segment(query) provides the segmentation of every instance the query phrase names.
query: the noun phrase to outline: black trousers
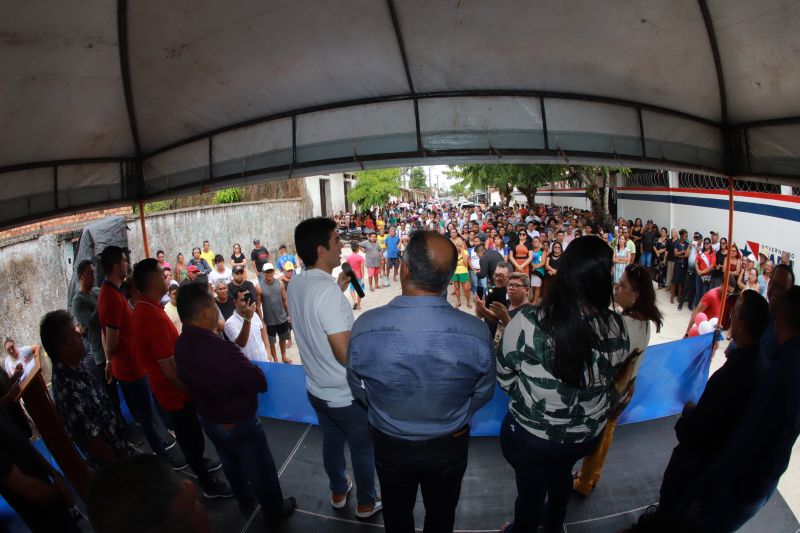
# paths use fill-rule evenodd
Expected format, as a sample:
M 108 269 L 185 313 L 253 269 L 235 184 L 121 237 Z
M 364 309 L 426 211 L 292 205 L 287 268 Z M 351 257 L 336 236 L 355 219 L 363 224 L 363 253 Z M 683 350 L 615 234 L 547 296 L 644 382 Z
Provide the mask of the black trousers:
M 694 302 L 696 290 L 696 280 L 697 276 L 695 271 L 692 268 L 686 275 L 683 285 L 683 289 L 680 302 L 681 304 L 688 303 L 690 310 L 694 308 Z
M 423 532 L 428 533 L 453 532 L 456 507 L 460 496 L 461 482 L 467 467 L 469 436 L 468 427 L 458 436 L 447 436 L 425 441 L 412 441 L 390 437 L 372 427 L 375 446 L 376 469 L 380 482 L 384 508 L 383 515 L 386 533 L 410 533 L 414 531 L 414 519 L 413 515 L 418 487 L 421 486 L 422 496 L 426 512 Z
M 188 464 L 197 476 L 201 486 L 206 484 L 212 478 L 204 463 L 204 453 L 205 441 L 203 431 L 195 409 L 192 404 L 187 402 L 182 409 L 172 411 L 162 410 L 166 416 L 175 433 L 176 440 Z

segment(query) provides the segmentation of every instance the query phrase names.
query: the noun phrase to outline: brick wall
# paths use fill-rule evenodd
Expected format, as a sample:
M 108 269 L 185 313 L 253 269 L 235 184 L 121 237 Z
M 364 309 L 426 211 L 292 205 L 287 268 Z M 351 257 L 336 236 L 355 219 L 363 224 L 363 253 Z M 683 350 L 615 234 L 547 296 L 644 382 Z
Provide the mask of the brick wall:
M 124 216 L 133 214 L 132 207 L 119 207 L 113 208 L 73 214 L 25 225 L 2 231 L 0 231 L 0 242 L 31 234 L 56 232 L 60 230 L 66 230 L 74 227 L 79 229 L 86 225 L 87 222 L 115 215 L 122 215 Z

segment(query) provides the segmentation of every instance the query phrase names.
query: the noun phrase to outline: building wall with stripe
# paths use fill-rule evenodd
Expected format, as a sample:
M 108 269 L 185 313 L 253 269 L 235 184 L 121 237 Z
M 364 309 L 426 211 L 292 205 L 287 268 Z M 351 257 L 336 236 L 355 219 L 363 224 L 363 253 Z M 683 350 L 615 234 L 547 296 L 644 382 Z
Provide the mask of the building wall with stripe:
M 630 187 L 616 187 L 617 215 L 632 220 L 638 217 L 645 221 L 651 219 L 661 227 L 680 229 L 685 227 L 690 234 L 697 230 L 706 237 L 712 229 L 718 231 L 721 236 L 728 236 L 728 192 L 724 190 Z M 800 256 L 800 197 L 792 195 L 749 192 L 735 192 L 734 197 L 734 241 L 740 249 L 753 247 L 747 243 L 753 243 L 769 257 L 777 260 L 782 251 L 790 251 L 796 277 L 800 278 L 798 263 Z M 583 189 L 568 189 L 550 190 L 539 190 L 537 202 L 583 209 L 591 209 Z

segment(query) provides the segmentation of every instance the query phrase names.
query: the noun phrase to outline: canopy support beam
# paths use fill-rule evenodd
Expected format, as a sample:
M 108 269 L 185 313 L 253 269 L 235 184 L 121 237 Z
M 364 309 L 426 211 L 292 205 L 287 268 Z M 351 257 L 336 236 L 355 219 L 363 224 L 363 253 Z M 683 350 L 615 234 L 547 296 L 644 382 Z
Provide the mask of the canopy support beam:
M 143 200 L 138 202 L 139 215 L 141 227 L 143 243 L 143 251 L 146 258 L 150 258 L 149 246 L 146 228 L 144 208 L 144 204 Z
M 730 175 L 737 173 L 735 152 L 734 145 L 734 136 L 729 124 L 728 115 L 727 92 L 719 48 L 709 8 L 706 0 L 698 0 L 699 7 L 701 11 L 715 67 L 719 93 L 721 117 L 721 126 L 723 137 L 723 165 L 726 173 Z
M 395 36 L 397 42 L 401 57 L 408 86 L 409 93 L 413 98 L 413 103 L 415 119 L 416 138 L 418 151 L 423 151 L 421 136 L 418 102 L 411 74 L 404 42 L 400 28 L 399 21 L 393 0 L 387 0 L 387 4 L 392 22 Z
M 137 162 L 137 170 L 135 174 L 135 178 L 137 197 L 144 195 L 145 187 L 141 163 L 143 154 L 141 146 L 132 90 L 129 64 L 127 20 L 127 0 L 117 0 L 117 16 L 118 46 L 120 61 L 121 76 L 125 98 L 126 109 L 132 138 L 135 150 L 135 158 Z

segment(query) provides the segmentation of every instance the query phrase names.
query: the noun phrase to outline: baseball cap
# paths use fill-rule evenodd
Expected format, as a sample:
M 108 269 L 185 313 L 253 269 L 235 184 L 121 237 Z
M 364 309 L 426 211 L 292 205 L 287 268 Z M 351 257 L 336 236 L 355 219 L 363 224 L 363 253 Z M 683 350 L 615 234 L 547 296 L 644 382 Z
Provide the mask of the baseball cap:
M 190 272 L 200 272 L 199 268 L 195 265 L 191 265 L 186 269 Z
M 259 238 L 256 238 L 253 240 L 253 244 L 259 244 L 261 242 Z
M 718 232 L 716 230 L 712 230 L 711 229 L 710 234 L 714 235 L 718 235 Z
M 291 261 L 287 261 L 284 266 L 284 269 L 285 271 L 290 270 L 294 271 L 295 270 L 295 266 L 294 265 Z
M 243 265 L 237 265 L 233 267 L 232 271 L 233 273 L 237 273 L 244 272 L 245 268 Z
M 275 268 L 273 264 L 268 262 L 264 264 L 262 268 L 262 271 L 266 272 L 271 270 L 275 270 Z

